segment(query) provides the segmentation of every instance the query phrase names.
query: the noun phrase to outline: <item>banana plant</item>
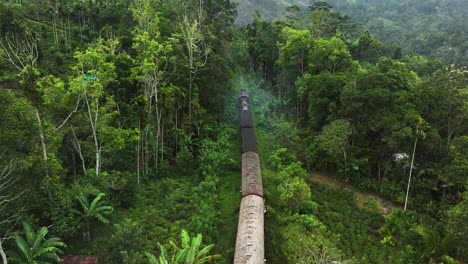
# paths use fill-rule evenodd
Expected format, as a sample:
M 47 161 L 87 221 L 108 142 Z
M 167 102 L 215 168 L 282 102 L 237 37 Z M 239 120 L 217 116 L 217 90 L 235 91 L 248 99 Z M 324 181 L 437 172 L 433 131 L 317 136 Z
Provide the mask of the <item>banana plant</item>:
M 181 235 L 181 247 L 180 249 L 174 241 L 170 241 L 170 243 L 174 249 L 174 253 L 170 256 L 169 255 L 166 248 L 162 245 L 158 243 L 161 253 L 159 258 L 150 253 L 145 253 L 149 260 L 150 264 L 202 264 L 220 257 L 220 255 L 207 255 L 210 250 L 214 247 L 214 244 L 209 245 L 204 247 L 200 249 L 202 242 L 202 236 L 203 235 L 199 234 L 195 237 L 191 238 L 186 230 L 182 230 Z
M 421 236 L 424 243 L 424 249 L 423 253 L 421 257 L 424 258 L 429 258 L 429 264 L 434 263 L 438 261 L 447 256 L 447 254 L 454 245 L 453 242 L 453 237 L 449 235 L 442 237 L 437 231 L 433 230 L 421 225 L 420 225 L 412 229 L 416 232 Z
M 54 237 L 47 239 L 45 238 L 48 233 L 48 227 L 42 227 L 36 232 L 29 223 L 23 221 L 23 226 L 26 237 L 25 238 L 18 234 L 15 235 L 15 241 L 19 251 L 8 252 L 9 257 L 13 262 L 29 264 L 46 264 L 59 261 L 58 253 L 63 254 L 62 250 L 58 247 L 65 247 L 65 245 L 58 237 Z
M 79 193 L 78 199 L 83 209 L 82 216 L 84 220 L 85 224 L 85 228 L 83 232 L 83 240 L 91 240 L 90 233 L 90 223 L 92 219 L 96 218 L 103 223 L 107 224 L 111 222 L 102 215 L 108 215 L 112 213 L 113 209 L 112 207 L 105 204 L 105 201 L 101 200 L 105 193 L 100 193 L 90 204 L 87 198 L 83 193 Z

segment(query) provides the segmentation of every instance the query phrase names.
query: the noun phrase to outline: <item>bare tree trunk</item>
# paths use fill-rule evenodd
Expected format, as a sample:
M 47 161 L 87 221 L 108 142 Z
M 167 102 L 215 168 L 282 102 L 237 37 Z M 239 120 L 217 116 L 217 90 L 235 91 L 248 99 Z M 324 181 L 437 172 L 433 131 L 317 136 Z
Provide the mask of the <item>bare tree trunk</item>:
M 48 168 L 48 163 L 47 150 L 44 133 L 43 134 L 42 122 L 39 113 L 38 109 L 35 106 L 34 108 L 36 116 L 39 126 L 39 135 L 40 137 L 42 154 L 45 166 L 46 177 L 50 176 L 49 175 Z
M 164 161 L 164 121 L 162 121 L 161 128 L 162 126 L 161 133 L 161 161 Z
M 145 171 L 145 175 L 148 175 L 149 171 L 149 158 L 150 160 L 149 153 L 149 134 L 148 136 L 149 131 L 149 127 L 148 124 L 145 128 L 144 140 L 143 145 L 144 143 L 143 150 L 143 155 L 144 155 L 143 159 Z
M 342 146 L 342 149 L 344 157 L 344 175 L 346 179 L 346 183 L 348 180 L 346 171 L 347 167 L 346 169 L 347 163 L 347 157 L 345 149 L 345 148 L 342 144 L 341 148 Z
M 414 160 L 415 154 L 418 139 L 417 135 L 416 137 L 413 150 L 412 158 L 410 168 L 409 176 L 408 180 L 406 196 L 405 199 L 404 210 L 406 210 L 407 206 L 408 199 L 410 187 L 412 172 Z
M 299 120 L 300 114 L 300 110 L 299 99 L 299 95 L 296 95 L 296 103 L 297 107 L 296 112 L 296 116 L 297 120 Z
M 73 164 L 73 182 L 76 182 L 77 171 L 76 164 L 76 159 L 74 151 L 71 152 Z
M 189 116 L 191 119 L 192 115 L 192 74 L 190 73 L 189 90 Z
M 99 176 L 100 172 L 101 156 L 101 150 L 98 138 L 97 131 L 97 122 L 98 118 L 99 104 L 96 104 L 96 112 L 93 118 L 93 114 L 91 113 L 91 109 L 87 97 L 85 96 L 86 103 L 88 111 L 88 114 L 92 131 L 94 141 L 95 149 L 95 157 L 96 161 L 95 163 L 96 165 L 95 170 L 96 176 Z
M 81 146 L 77 138 L 75 131 L 72 128 L 72 133 L 74 137 L 74 141 L 72 142 L 78 154 L 82 164 L 83 173 L 85 174 L 86 172 L 86 167 L 84 158 L 82 154 Z
M 139 136 L 137 144 L 137 152 L 136 150 L 137 158 L 137 182 L 139 189 L 140 187 L 140 147 L 141 137 Z M 141 118 L 139 121 L 139 132 L 141 136 Z
M 3 247 L 2 243 L 2 239 L 0 239 L 0 255 L 2 259 L 3 263 L 4 264 L 8 264 L 8 261 L 5 253 Z
M 378 181 L 380 184 L 381 180 L 381 173 L 380 160 L 378 162 Z

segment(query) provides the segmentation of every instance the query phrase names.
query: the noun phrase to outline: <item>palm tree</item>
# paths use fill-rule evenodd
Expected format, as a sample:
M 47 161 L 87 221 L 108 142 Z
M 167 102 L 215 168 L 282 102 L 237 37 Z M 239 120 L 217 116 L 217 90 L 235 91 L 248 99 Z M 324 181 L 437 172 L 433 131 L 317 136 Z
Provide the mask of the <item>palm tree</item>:
M 41 227 L 36 233 L 28 222 L 23 222 L 23 227 L 26 235 L 26 239 L 18 234 L 15 235 L 15 240 L 19 250 L 18 252 L 9 252 L 10 260 L 17 263 L 38 264 L 46 264 L 59 261 L 58 253 L 62 254 L 63 252 L 57 247 L 65 247 L 65 244 L 57 237 L 46 239 L 45 237 L 48 233 L 48 227 Z
M 149 260 L 150 264 L 201 264 L 205 263 L 209 261 L 220 257 L 220 255 L 212 255 L 206 256 L 209 251 L 214 247 L 214 244 L 209 245 L 199 249 L 201 245 L 202 241 L 202 235 L 198 234 L 196 237 L 190 238 L 188 232 L 182 229 L 181 236 L 182 248 L 180 248 L 172 241 L 169 243 L 174 247 L 174 252 L 172 256 L 169 256 L 165 247 L 158 243 L 161 253 L 160 257 L 156 258 L 153 254 L 149 253 L 145 253 Z
M 452 237 L 449 235 L 442 237 L 436 231 L 428 229 L 428 228 L 420 225 L 412 229 L 419 234 L 423 238 L 424 246 L 424 250 L 422 258 L 429 257 L 429 264 L 433 263 L 437 260 L 443 258 L 453 245 L 452 241 L 453 241 Z
M 86 196 L 82 193 L 79 194 L 78 199 L 81 205 L 82 205 L 83 211 L 82 215 L 85 222 L 85 228 L 83 232 L 83 240 L 91 240 L 90 235 L 90 221 L 95 218 L 106 224 L 111 222 L 102 215 L 107 215 L 112 213 L 113 209 L 111 206 L 105 205 L 105 201 L 101 201 L 102 197 L 106 195 L 104 193 L 100 193 L 90 204 Z

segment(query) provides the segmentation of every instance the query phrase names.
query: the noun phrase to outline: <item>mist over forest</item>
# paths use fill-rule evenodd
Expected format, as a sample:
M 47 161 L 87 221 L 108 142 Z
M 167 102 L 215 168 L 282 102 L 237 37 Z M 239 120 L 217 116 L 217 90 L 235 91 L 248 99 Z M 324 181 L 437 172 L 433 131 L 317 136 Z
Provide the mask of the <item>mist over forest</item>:
M 376 39 L 388 45 L 396 43 L 402 47 L 404 52 L 426 56 L 430 55 L 447 63 L 468 64 L 468 2 L 464 0 L 332 0 L 328 1 L 334 10 L 351 17 L 353 21 L 359 23 L 362 31 L 369 29 Z M 252 21 L 255 17 L 259 16 L 263 19 L 269 20 L 288 17 L 286 10 L 289 6 L 297 5 L 304 14 L 308 11 L 308 7 L 319 1 L 315 0 L 234 0 L 237 4 L 238 15 L 236 19 L 236 25 L 244 25 Z

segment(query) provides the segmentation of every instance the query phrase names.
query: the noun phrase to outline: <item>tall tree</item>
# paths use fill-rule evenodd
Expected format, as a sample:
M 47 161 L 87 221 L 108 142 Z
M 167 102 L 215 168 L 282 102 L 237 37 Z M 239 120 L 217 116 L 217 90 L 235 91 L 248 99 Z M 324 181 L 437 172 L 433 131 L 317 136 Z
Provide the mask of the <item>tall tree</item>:
M 435 72 L 431 80 L 425 83 L 424 87 L 426 87 L 425 92 L 429 98 L 431 104 L 436 103 L 439 107 L 435 108 L 427 106 L 423 108 L 428 115 L 427 120 L 434 124 L 441 130 L 440 134 L 446 138 L 446 150 L 449 151 L 452 140 L 455 137 L 466 134 L 468 131 L 468 71 L 466 67 L 459 67 L 452 65 Z
M 203 6 L 202 3 L 197 12 L 197 17 L 191 18 L 187 15 L 183 16 L 182 20 L 180 23 L 180 32 L 178 35 L 184 44 L 186 54 L 185 55 L 188 68 L 189 80 L 188 102 L 189 112 L 189 117 L 192 118 L 193 106 L 198 106 L 198 90 L 195 85 L 194 81 L 201 68 L 203 68 L 207 63 L 211 49 L 208 42 L 205 40 L 207 31 L 203 32 L 202 30 L 203 26 L 202 15 Z M 200 4 L 205 1 L 199 0 Z
M 177 67 L 174 52 L 178 43 L 172 38 L 168 39 L 160 34 L 161 28 L 165 26 L 159 10 L 165 8 L 164 4 L 159 1 L 147 0 L 141 0 L 132 2 L 131 9 L 137 24 L 133 32 L 133 47 L 136 51 L 135 67 L 133 69 L 136 79 L 142 86 L 146 106 L 144 119 L 139 121 L 141 126 L 140 131 L 141 144 L 138 144 L 138 151 L 142 159 L 138 164 L 138 169 L 141 161 L 144 169 L 143 172 L 148 175 L 149 169 L 149 163 L 151 158 L 150 147 L 153 146 L 153 152 L 154 166 L 157 172 L 159 160 L 159 154 L 164 143 L 163 138 L 163 134 L 164 114 L 168 114 L 169 107 L 171 111 L 178 112 L 177 104 L 166 105 L 164 99 L 172 96 L 173 102 L 177 102 L 181 96 L 173 85 L 170 84 Z M 156 132 L 151 132 L 154 127 Z
M 404 210 L 406 210 L 408 202 L 409 193 L 411 182 L 412 173 L 416 150 L 418 139 L 420 136 L 423 140 L 425 137 L 425 132 L 423 131 L 425 128 L 425 122 L 424 120 L 420 118 L 415 130 L 415 139 L 414 144 L 411 161 L 409 174 L 407 188 L 405 199 L 404 208 Z
M 354 42 L 351 47 L 351 53 L 353 54 L 353 58 L 360 61 L 364 61 L 373 63 L 377 62 L 379 57 L 382 56 L 383 50 L 382 52 L 383 45 L 371 35 L 370 31 L 366 30 L 359 39 Z
M 338 119 L 323 127 L 322 133 L 317 137 L 317 142 L 318 146 L 330 155 L 336 157 L 339 152 L 343 155 L 344 167 L 344 174 L 346 178 L 346 170 L 348 157 L 347 154 L 346 149 L 349 143 L 349 138 L 352 133 L 352 127 L 350 123 L 346 120 Z
M 128 144 L 137 139 L 134 129 L 124 127 L 117 122 L 120 115 L 110 87 L 115 82 L 116 74 L 116 67 L 111 59 L 115 56 L 119 43 L 117 40 L 99 40 L 98 43 L 83 52 L 77 51 L 75 55 L 77 62 L 74 68 L 76 72 L 76 77 L 72 79 L 70 86 L 73 93 L 82 98 L 84 105 L 84 111 L 81 113 L 87 120 L 92 137 L 94 148 L 95 174 L 100 175 L 102 168 L 102 152 L 113 152 L 123 148 Z

